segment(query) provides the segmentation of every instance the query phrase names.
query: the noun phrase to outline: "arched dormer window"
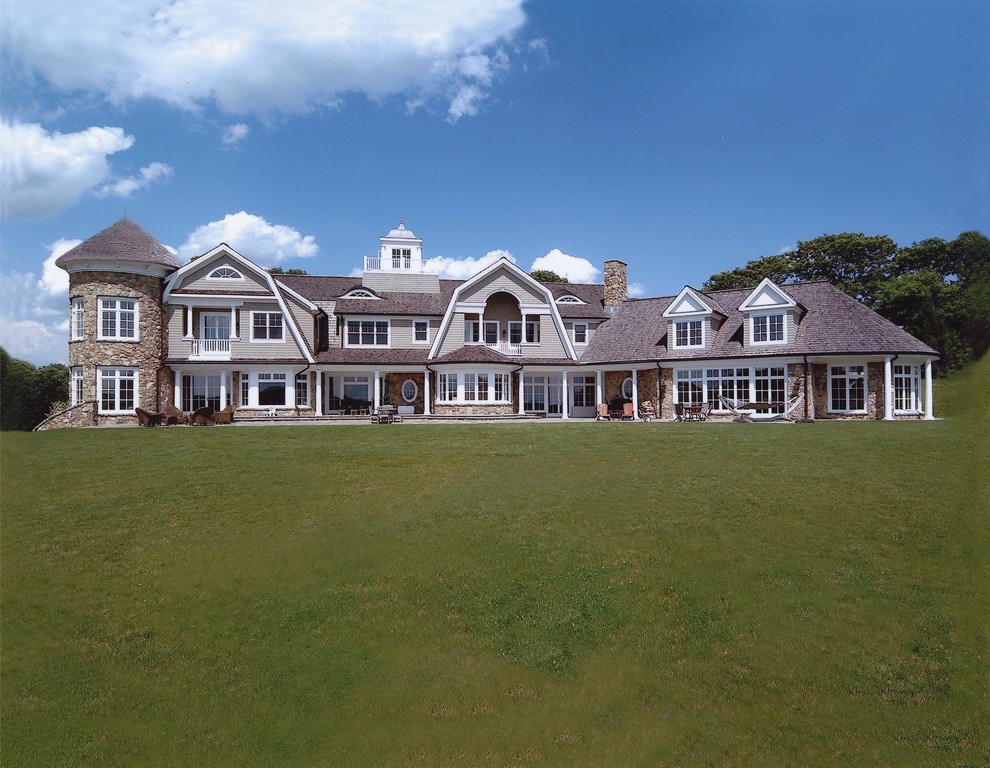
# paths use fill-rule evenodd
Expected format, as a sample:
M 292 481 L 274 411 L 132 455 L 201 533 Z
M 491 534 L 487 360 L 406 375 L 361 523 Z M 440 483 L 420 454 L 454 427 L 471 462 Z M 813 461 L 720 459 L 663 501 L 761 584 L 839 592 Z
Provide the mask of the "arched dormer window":
M 568 294 L 560 297 L 556 299 L 556 303 L 561 304 L 584 304 L 585 302 L 573 295 Z
M 369 291 L 362 289 L 354 289 L 340 297 L 344 299 L 377 299 L 379 298 Z
M 207 275 L 208 279 L 229 279 L 244 280 L 243 276 L 240 272 L 233 268 L 228 266 L 223 266 L 215 269 Z

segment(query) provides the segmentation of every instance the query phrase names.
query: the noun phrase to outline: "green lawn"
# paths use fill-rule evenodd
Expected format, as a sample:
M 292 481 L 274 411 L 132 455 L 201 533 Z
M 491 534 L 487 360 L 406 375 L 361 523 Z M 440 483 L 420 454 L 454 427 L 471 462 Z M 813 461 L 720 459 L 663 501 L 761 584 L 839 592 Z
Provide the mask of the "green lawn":
M 988 665 L 990 360 L 937 390 L 945 421 L 905 423 L 729 424 L 616 424 L 80 430 L 2 436 L 0 757 L 4 766 L 540 766 L 989 765 Z

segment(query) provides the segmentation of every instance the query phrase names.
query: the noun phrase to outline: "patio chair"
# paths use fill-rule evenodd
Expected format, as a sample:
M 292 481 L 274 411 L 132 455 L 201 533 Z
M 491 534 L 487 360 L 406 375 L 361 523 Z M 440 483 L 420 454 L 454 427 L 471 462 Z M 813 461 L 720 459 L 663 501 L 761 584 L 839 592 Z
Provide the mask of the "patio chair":
M 165 425 L 169 425 L 188 424 L 188 417 L 179 409 L 173 405 L 166 405 L 163 410 L 164 416 L 164 421 Z
M 683 404 L 679 403 L 674 403 L 674 409 L 675 417 L 676 421 L 681 422 L 685 421 L 687 417 Z
M 229 405 L 220 411 L 214 413 L 212 418 L 215 424 L 229 424 L 233 423 L 236 407 L 233 405 Z
M 714 406 L 714 402 L 710 401 L 701 405 L 701 407 L 696 417 L 701 421 L 706 421 L 709 417 L 712 411 Z
M 135 411 L 138 421 L 138 426 L 145 426 L 149 427 L 154 426 L 161 426 L 164 415 L 163 413 L 150 412 L 140 407 L 136 407 Z
M 193 411 L 189 418 L 189 423 L 192 425 L 212 425 L 214 412 L 212 408 L 208 406 L 204 406 Z
M 635 415 L 634 410 L 634 405 L 630 402 L 623 405 L 622 418 L 624 420 L 633 420 Z
M 609 412 L 608 404 L 604 403 L 599 403 L 597 407 L 597 413 L 596 420 L 611 420 L 611 416 Z

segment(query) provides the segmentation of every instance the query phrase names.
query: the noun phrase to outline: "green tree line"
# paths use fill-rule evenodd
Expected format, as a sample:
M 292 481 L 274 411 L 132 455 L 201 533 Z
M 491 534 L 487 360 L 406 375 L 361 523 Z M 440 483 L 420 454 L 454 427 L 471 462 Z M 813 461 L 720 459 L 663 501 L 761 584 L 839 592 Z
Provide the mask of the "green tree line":
M 46 417 L 55 403 L 64 403 L 68 395 L 69 385 L 69 370 L 65 365 L 54 363 L 39 368 L 27 362 L 13 358 L 4 349 L 0 347 L 0 430 L 30 430 Z
M 796 248 L 781 254 L 753 259 L 741 267 L 712 275 L 703 285 L 704 291 L 753 287 L 766 277 L 780 284 L 798 281 L 827 280 L 939 351 L 943 355 L 937 370 L 944 373 L 960 368 L 981 357 L 990 347 L 990 240 L 978 232 L 964 232 L 952 241 L 932 237 L 903 248 L 887 235 L 868 236 L 860 233 L 823 235 L 812 240 L 799 242 Z

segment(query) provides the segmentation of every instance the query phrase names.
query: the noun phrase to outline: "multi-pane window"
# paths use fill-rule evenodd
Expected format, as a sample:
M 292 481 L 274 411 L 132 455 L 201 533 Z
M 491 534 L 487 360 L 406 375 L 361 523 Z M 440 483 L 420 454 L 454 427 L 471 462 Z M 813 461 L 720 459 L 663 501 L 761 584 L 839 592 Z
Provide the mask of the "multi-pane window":
M 835 412 L 866 412 L 867 378 L 865 365 L 830 366 L 829 379 L 829 410 Z
M 699 318 L 694 320 L 683 320 L 675 322 L 675 347 L 697 347 L 703 345 L 703 323 Z
M 286 405 L 286 373 L 257 373 L 258 389 L 258 406 L 271 406 Z
M 480 320 L 467 320 L 466 318 L 464 328 L 464 339 L 465 343 L 476 343 L 480 342 Z
M 226 404 L 221 402 L 221 375 L 182 375 L 182 410 L 187 411 L 193 411 L 199 408 L 207 406 L 216 411 L 220 410 Z M 229 389 L 227 397 L 229 398 Z
M 724 368 L 722 369 L 708 369 L 705 373 L 705 381 L 708 401 L 713 403 L 717 411 L 726 409 L 726 400 L 729 407 L 736 407 L 749 401 L 750 376 L 748 368 Z
M 484 321 L 484 343 L 490 345 L 497 344 L 499 339 L 499 321 Z
M 524 376 L 523 383 L 523 391 L 524 411 L 542 412 L 546 411 L 546 377 L 542 376 Z
M 540 320 L 527 320 L 525 323 L 525 339 L 527 343 L 531 343 L 533 344 L 540 343 Z
M 477 400 L 476 379 L 476 373 L 464 373 L 462 375 L 464 390 L 464 399 L 467 401 L 472 401 Z
M 370 320 L 348 320 L 347 325 L 347 346 L 389 346 L 389 321 L 385 320 L 374 321 Z
M 223 266 L 214 270 L 208 275 L 208 279 L 243 279 L 243 276 L 236 270 L 227 266 Z
M 480 372 L 476 374 L 477 378 L 477 400 L 482 401 L 488 401 L 489 397 L 489 372 Z
M 309 377 L 308 373 L 298 373 L 295 378 L 295 405 L 298 407 L 309 407 Z
M 921 383 L 920 366 L 912 365 L 893 365 L 894 409 L 898 411 L 917 412 L 921 406 L 921 399 L 920 395 Z
M 457 401 L 458 397 L 458 374 L 454 373 L 441 373 L 439 376 L 439 399 L 450 402 Z
M 393 269 L 398 269 L 404 267 L 407 269 L 411 268 L 411 249 L 393 248 L 391 250 L 392 262 Z
M 98 338 L 102 340 L 115 340 L 138 341 L 138 316 L 137 299 L 99 298 L 100 321 Z
M 250 381 L 248 373 L 242 373 L 240 376 L 240 405 L 243 407 L 248 407 L 250 400 Z
M 752 317 L 752 343 L 758 343 L 781 342 L 785 340 L 784 321 L 784 314 L 771 314 L 769 315 L 756 315 Z
M 510 374 L 490 371 L 473 371 L 460 373 L 439 373 L 438 399 L 445 402 L 474 402 L 486 403 L 511 401 Z M 414 386 L 414 382 L 407 382 Z
M 523 323 L 520 321 L 508 321 L 509 344 L 521 344 L 523 336 Z
M 767 408 L 765 413 L 782 413 L 786 398 L 786 369 L 781 367 L 754 368 L 754 387 L 755 401 L 759 403 L 773 404 L 773 407 Z
M 575 376 L 573 379 L 573 407 L 594 407 L 596 398 L 595 376 Z
M 704 389 L 703 370 L 699 369 L 676 370 L 676 380 L 677 402 L 684 405 L 700 405 L 704 399 Z
M 74 340 L 83 339 L 85 336 L 84 311 L 84 299 L 80 297 L 72 299 L 70 317 L 70 339 Z
M 283 318 L 281 312 L 252 312 L 252 340 L 258 340 L 281 341 L 284 337 Z
M 511 400 L 511 376 L 507 373 L 494 373 L 494 400 L 503 402 Z
M 136 396 L 138 372 L 136 368 L 102 368 L 97 368 L 97 386 L 100 398 L 100 413 L 132 413 L 137 404 Z
M 79 366 L 71 367 L 70 375 L 71 379 L 70 394 L 71 405 L 76 406 L 83 402 L 84 390 L 83 368 Z
M 587 323 L 574 323 L 573 328 L 574 344 L 587 344 L 587 339 L 588 327 Z
M 414 341 L 417 343 L 428 343 L 429 339 L 429 324 L 427 320 L 418 320 L 414 322 Z

